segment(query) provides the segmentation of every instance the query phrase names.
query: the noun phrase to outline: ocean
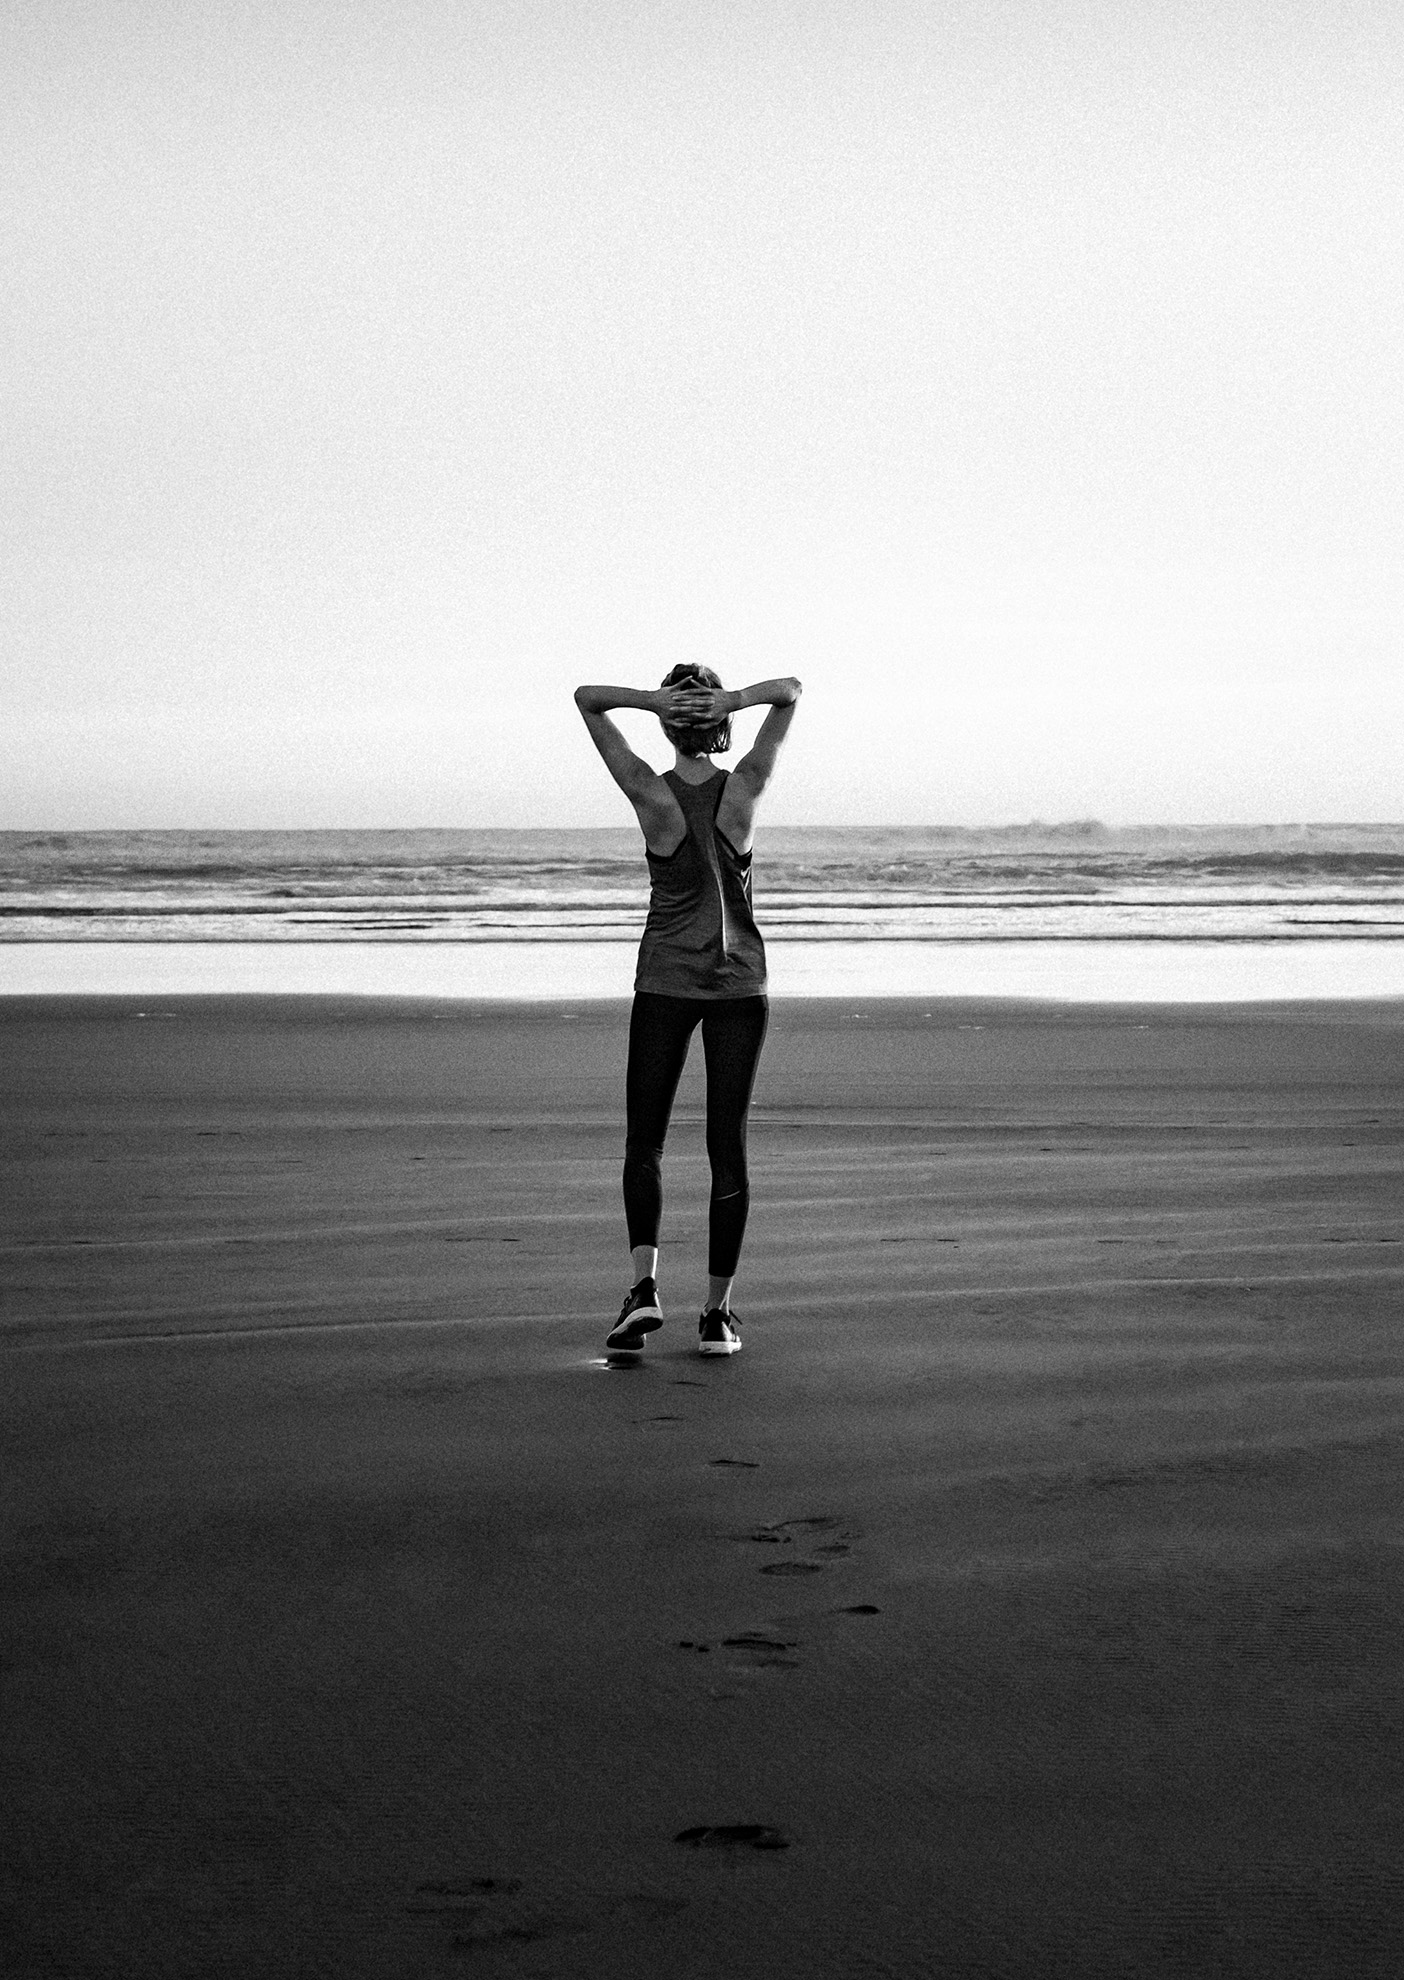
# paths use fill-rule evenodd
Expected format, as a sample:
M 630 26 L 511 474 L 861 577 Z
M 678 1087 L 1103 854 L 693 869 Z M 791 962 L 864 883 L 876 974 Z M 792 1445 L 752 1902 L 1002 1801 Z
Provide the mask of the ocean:
M 939 994 L 948 989 L 1046 995 L 1089 974 L 1118 995 L 1203 981 L 1228 984 L 1224 994 L 1372 994 L 1404 994 L 1404 824 L 1349 824 L 1117 828 L 1081 821 L 996 828 L 769 828 L 756 839 L 755 898 L 777 988 L 801 994 Z M 626 995 L 647 899 L 647 874 L 634 829 L 8 833 L 0 834 L 0 988 L 178 987 L 425 987 L 425 994 Z

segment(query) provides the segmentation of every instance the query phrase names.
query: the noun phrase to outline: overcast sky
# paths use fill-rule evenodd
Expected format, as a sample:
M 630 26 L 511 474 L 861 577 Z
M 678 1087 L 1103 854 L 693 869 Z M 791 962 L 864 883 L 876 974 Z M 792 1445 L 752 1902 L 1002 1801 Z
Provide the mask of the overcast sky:
M 705 659 L 731 684 L 796 671 L 808 690 L 770 814 L 785 823 L 1399 818 L 1403 713 L 1404 15 L 1397 2 L 1178 0 L 798 0 L 477 4 L 477 0 L 6 1 L 0 21 L 5 619 L 0 824 L 31 827 L 625 823 L 568 697 L 579 680 L 654 685 L 677 659 Z

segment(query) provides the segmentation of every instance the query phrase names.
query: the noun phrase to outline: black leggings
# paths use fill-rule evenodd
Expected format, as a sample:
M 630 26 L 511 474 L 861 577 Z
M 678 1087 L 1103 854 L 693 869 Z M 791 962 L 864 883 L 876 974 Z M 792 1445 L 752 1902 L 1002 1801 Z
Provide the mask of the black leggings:
M 623 1187 L 630 1246 L 657 1246 L 662 1208 L 661 1159 L 673 1102 L 694 1029 L 701 1022 L 707 1079 L 706 1142 L 712 1177 L 709 1222 L 709 1275 L 730 1278 L 737 1267 L 749 1206 L 745 1129 L 752 1088 L 768 1021 L 768 1003 L 764 996 L 716 1000 L 691 999 L 637 992 L 631 1016 L 626 1086 L 627 1132 Z

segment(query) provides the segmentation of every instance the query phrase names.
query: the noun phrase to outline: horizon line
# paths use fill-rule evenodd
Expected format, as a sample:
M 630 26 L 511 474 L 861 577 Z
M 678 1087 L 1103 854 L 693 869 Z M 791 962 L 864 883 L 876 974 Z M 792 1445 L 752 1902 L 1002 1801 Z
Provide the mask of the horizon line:
M 1187 819 L 1144 819 L 1111 823 L 1095 816 L 1060 818 L 1029 818 L 978 824 L 949 821 L 832 821 L 823 823 L 765 820 L 761 830 L 815 831 L 1010 833 L 1021 831 L 1082 834 L 1146 831 L 1275 831 L 1404 830 L 1404 819 L 1333 818 Z M 463 832 L 557 833 L 562 832 L 636 832 L 635 823 L 622 821 L 617 824 L 530 824 L 497 823 L 412 825 L 376 824 L 181 825 L 159 824 L 84 826 L 0 826 L 0 838 L 61 839 L 148 833 L 218 836 L 313 834 L 338 835 L 391 834 L 436 835 Z

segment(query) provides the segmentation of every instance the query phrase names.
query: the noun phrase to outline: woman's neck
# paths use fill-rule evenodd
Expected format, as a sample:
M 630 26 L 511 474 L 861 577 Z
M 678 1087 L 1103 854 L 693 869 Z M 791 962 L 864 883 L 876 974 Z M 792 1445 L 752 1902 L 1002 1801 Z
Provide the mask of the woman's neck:
M 684 755 L 681 751 L 675 750 L 674 772 L 689 783 L 698 784 L 716 774 L 716 768 L 708 756 L 694 757 Z

